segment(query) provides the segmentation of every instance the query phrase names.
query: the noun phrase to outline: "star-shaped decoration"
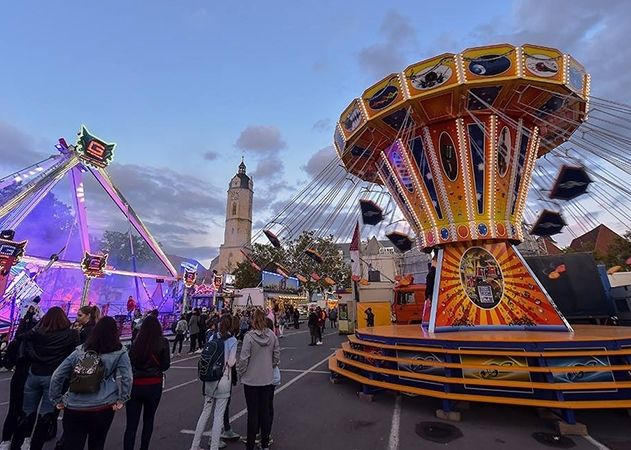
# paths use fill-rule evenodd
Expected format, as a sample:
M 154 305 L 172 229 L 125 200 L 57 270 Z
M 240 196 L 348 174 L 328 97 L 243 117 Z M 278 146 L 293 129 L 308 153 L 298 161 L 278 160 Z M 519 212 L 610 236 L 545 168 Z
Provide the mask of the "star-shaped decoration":
M 481 171 L 482 172 L 483 172 L 485 168 L 485 164 L 483 163 L 479 163 L 477 166 L 477 170 Z
M 108 143 L 91 134 L 86 127 L 82 125 L 79 133 L 75 150 L 80 159 L 89 165 L 99 168 L 104 168 L 109 165 L 113 158 L 113 154 L 116 144 L 114 143 Z
M 431 172 L 428 171 L 425 176 L 427 180 L 432 180 L 433 178 Z

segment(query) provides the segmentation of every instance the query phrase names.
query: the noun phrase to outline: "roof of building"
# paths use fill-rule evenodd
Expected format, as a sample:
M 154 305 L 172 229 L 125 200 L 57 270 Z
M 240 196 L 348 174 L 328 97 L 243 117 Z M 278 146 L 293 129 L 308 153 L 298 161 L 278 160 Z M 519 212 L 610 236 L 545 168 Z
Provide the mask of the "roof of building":
M 538 240 L 540 243 L 544 248 L 546 254 L 549 255 L 556 255 L 563 254 L 563 252 L 556 244 L 552 238 L 548 237 L 540 237 Z
M 590 251 L 601 254 L 606 254 L 610 246 L 618 239 L 624 239 L 619 235 L 605 225 L 601 224 L 588 232 L 574 239 L 569 246 L 573 251 Z

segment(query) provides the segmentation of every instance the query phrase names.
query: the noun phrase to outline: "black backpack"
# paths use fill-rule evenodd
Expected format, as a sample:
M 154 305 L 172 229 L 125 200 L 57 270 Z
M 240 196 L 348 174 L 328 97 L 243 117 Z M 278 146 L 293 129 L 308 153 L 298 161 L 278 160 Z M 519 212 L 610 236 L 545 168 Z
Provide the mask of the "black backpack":
M 225 366 L 225 339 L 219 337 L 215 334 L 207 341 L 202 350 L 198 364 L 198 374 L 200 381 L 205 382 L 218 381 L 223 377 Z
M 70 377 L 69 392 L 81 394 L 88 394 L 98 392 L 105 375 L 105 370 L 104 365 L 99 354 L 92 351 L 88 351 L 81 356 L 74 366 Z

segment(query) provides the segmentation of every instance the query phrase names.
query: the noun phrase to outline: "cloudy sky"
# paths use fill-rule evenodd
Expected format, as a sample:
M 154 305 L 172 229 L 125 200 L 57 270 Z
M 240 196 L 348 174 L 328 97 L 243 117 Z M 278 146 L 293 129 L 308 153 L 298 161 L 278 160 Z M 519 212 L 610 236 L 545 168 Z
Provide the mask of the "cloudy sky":
M 332 154 L 331 141 L 334 122 L 348 102 L 381 76 L 433 55 L 498 42 L 543 44 L 571 53 L 591 71 L 593 94 L 618 101 L 631 102 L 631 71 L 626 70 L 631 51 L 627 43 L 631 30 L 631 2 L 578 0 L 534 1 L 446 1 L 431 3 L 412 1 L 260 1 L 220 2 L 205 0 L 134 2 L 119 0 L 100 2 L 38 0 L 26 2 L 4 2 L 0 16 L 0 87 L 0 174 L 9 173 L 51 153 L 59 135 L 72 139 L 83 122 L 96 134 L 118 144 L 111 176 L 168 251 L 209 262 L 222 242 L 226 186 L 243 156 L 255 182 L 255 222 L 264 223 L 272 210 L 312 177 Z

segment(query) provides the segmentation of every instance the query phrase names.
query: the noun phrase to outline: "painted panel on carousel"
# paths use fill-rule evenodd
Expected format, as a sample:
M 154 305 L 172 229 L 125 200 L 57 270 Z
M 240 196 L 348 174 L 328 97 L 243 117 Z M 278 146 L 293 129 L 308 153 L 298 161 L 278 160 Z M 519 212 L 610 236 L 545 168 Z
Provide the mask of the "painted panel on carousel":
M 467 109 L 471 111 L 491 110 L 501 91 L 503 86 L 488 86 L 469 89 Z
M 362 105 L 359 99 L 354 99 L 348 107 L 344 111 L 340 117 L 340 125 L 347 141 L 366 121 Z
M 523 177 L 523 172 L 530 141 L 528 132 L 525 129 L 520 135 L 520 140 L 518 150 L 514 163 L 512 186 L 510 193 L 510 199 L 508 212 L 511 216 L 515 214 L 515 210 L 518 200 L 519 191 Z
M 516 253 L 512 246 L 504 242 L 480 242 L 472 248 L 469 244 L 453 244 L 444 249 L 435 319 L 435 327 L 436 331 L 467 327 L 506 328 L 552 327 L 556 329 L 566 329 L 565 322 L 547 294 L 540 286 Z
M 411 109 L 404 107 L 400 109 L 390 113 L 382 118 L 383 122 L 390 127 L 397 135 L 402 129 L 414 128 L 415 122 L 411 114 Z
M 335 128 L 334 137 L 334 142 L 337 154 L 341 159 L 341 155 L 343 155 L 345 148 L 345 140 L 344 136 L 342 132 L 342 128 L 341 124 L 338 123 Z
M 403 192 L 405 188 L 399 189 L 399 185 L 401 184 L 395 174 L 391 172 L 386 164 L 380 166 L 379 172 L 386 187 L 391 194 L 392 197 L 409 224 L 417 234 L 420 232 L 422 225 L 418 222 L 417 217 L 410 208 L 407 202 L 407 199 Z
M 365 106 L 369 118 L 373 117 L 396 106 L 404 98 L 400 81 L 398 74 L 391 74 L 365 91 L 362 96 L 362 100 Z
M 565 84 L 573 91 L 578 94 L 582 96 L 585 94 L 586 88 L 586 72 L 583 66 L 579 63 L 573 57 L 569 56 L 567 59 L 567 64 L 565 76 Z
M 442 87 L 446 87 L 458 83 L 458 76 L 456 62 L 453 54 L 446 54 L 409 66 L 404 70 L 404 74 L 407 87 L 411 97 L 417 96 Z
M 504 78 L 516 76 L 517 72 L 516 56 L 517 54 L 515 47 L 505 44 L 500 45 L 469 49 L 462 52 L 462 59 L 464 67 L 464 73 L 466 81 L 482 80 L 486 80 L 493 77 Z
M 564 58 L 562 53 L 555 49 L 545 47 L 530 45 L 524 45 L 522 48 L 522 65 L 524 69 L 523 74 L 524 78 L 529 79 L 546 79 L 546 81 L 555 81 L 562 82 L 563 78 L 563 64 Z
M 439 150 L 441 165 L 445 175 L 451 182 L 456 181 L 458 175 L 458 159 L 456 147 L 452 138 L 447 132 L 441 132 L 439 139 Z
M 516 148 L 519 143 L 517 138 L 518 132 L 514 125 L 509 125 L 501 119 L 498 119 L 497 124 L 498 134 L 495 152 L 496 167 L 491 169 L 495 171 L 495 186 L 494 211 L 490 212 L 493 220 L 498 221 L 506 220 L 506 211 L 508 207 L 508 201 L 512 194 L 509 192 L 512 185 L 514 164 L 517 152 Z
M 524 389 L 512 387 L 492 387 L 493 381 L 508 381 L 531 382 L 529 371 L 515 371 L 528 368 L 528 363 L 525 357 L 512 356 L 476 355 L 460 355 L 460 360 L 462 364 L 482 366 L 494 366 L 493 368 L 485 369 L 462 369 L 462 375 L 464 379 L 468 379 L 489 380 L 489 386 L 479 385 L 464 385 L 465 389 L 474 390 L 506 391 L 527 392 L 533 393 L 532 389 Z
M 395 170 L 399 181 L 409 193 L 414 193 L 415 189 L 411 174 L 403 154 L 404 150 L 398 140 L 386 151 L 387 158 Z
M 434 180 L 427 157 L 424 143 L 422 137 L 418 136 L 410 140 L 408 144 L 413 158 L 420 173 L 424 184 L 429 194 L 431 202 L 435 210 L 438 219 L 443 219 L 443 213 L 439 201 Z
M 486 184 L 485 180 L 486 168 L 486 135 L 483 123 L 470 123 L 467 127 L 468 140 L 472 166 L 473 182 L 475 201 L 477 207 L 476 210 L 478 215 L 484 214 L 484 204 L 486 192 Z
M 459 147 L 455 142 L 458 142 L 456 121 L 447 121 L 432 127 L 430 134 L 437 161 L 437 167 L 432 164 L 434 179 L 441 196 L 441 184 L 446 197 L 447 206 L 443 205 L 449 224 L 440 229 L 440 239 L 444 242 L 450 242 L 458 239 L 458 232 L 455 224 L 462 223 L 468 223 L 468 211 L 469 205 L 466 200 L 464 177 L 469 175 L 464 173 L 465 164 L 460 160 L 461 154 Z
M 397 367 L 399 371 L 420 374 L 429 375 L 444 376 L 444 368 L 440 367 L 424 365 L 423 362 L 429 361 L 432 362 L 443 362 L 442 354 L 428 352 L 405 350 L 397 350 L 397 358 L 401 358 L 410 359 L 418 361 L 418 364 L 409 363 L 407 362 L 397 361 Z M 419 383 L 421 380 L 406 377 L 403 375 L 399 375 L 400 379 Z M 442 383 L 437 383 L 426 381 L 421 381 L 424 383 L 442 385 Z
M 573 356 L 569 357 L 562 357 L 546 358 L 548 367 L 575 367 L 588 369 L 596 367 L 608 367 L 612 364 L 607 356 Z M 586 370 L 575 372 L 556 372 L 552 374 L 555 383 L 572 383 L 611 382 L 615 380 L 611 371 L 590 371 Z M 600 350 L 606 350 L 603 348 Z

